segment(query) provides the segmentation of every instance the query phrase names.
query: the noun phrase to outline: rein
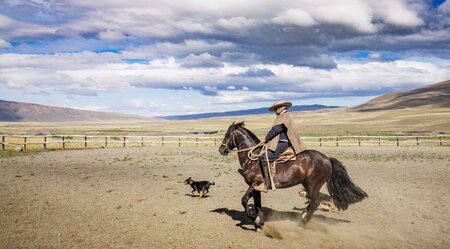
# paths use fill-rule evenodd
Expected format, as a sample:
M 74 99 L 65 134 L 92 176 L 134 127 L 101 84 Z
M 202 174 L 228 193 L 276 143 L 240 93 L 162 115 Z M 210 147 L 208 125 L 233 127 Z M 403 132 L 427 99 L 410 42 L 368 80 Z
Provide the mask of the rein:
M 268 145 L 263 142 L 261 142 L 256 145 L 244 149 L 236 150 L 237 153 L 242 152 L 248 151 L 247 156 L 250 160 L 254 161 L 259 160 L 260 157 L 265 153 L 266 153 L 267 146 Z M 222 145 L 229 151 L 235 151 L 230 149 L 229 148 L 227 144 L 228 144 L 229 140 L 228 139 L 227 143 L 222 143 Z M 254 151 L 255 150 L 260 147 L 261 147 L 261 151 L 260 152 L 255 154 Z M 234 137 L 234 133 L 233 131 L 232 136 L 233 143 L 236 147 L 236 145 Z

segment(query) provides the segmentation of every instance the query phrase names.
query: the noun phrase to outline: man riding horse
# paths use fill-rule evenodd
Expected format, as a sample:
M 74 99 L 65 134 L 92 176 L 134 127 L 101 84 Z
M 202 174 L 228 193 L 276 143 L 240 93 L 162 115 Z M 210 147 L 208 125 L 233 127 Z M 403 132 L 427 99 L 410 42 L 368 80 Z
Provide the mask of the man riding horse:
M 274 104 L 269 110 L 276 112 L 277 117 L 274 123 L 274 127 L 268 135 L 266 139 L 269 156 L 272 160 L 289 146 L 292 146 L 296 156 L 285 162 L 274 165 L 275 171 L 272 181 L 274 187 L 281 189 L 292 187 L 301 184 L 306 192 L 305 196 L 310 200 L 301 220 L 303 225 L 307 224 L 320 204 L 320 190 L 325 183 L 333 204 L 340 210 L 345 210 L 352 204 L 359 202 L 368 197 L 367 193 L 352 182 L 344 165 L 337 158 L 329 157 L 318 151 L 310 149 L 306 150 L 295 129 L 292 118 L 286 111 L 292 104 L 288 102 L 281 101 Z M 261 228 L 264 223 L 264 215 L 262 211 L 261 194 L 263 190 L 267 191 L 264 181 L 270 184 L 270 180 L 265 180 L 258 159 L 262 143 L 254 133 L 244 127 L 244 122 L 232 123 L 229 127 L 218 150 L 221 155 L 227 156 L 233 149 L 237 150 L 240 166 L 238 170 L 248 187 L 241 201 L 248 217 L 254 221 L 255 229 Z M 248 202 L 252 197 L 254 201 L 254 207 L 249 206 Z
M 263 142 L 267 144 L 267 156 L 270 165 L 284 152 L 291 146 L 295 154 L 297 154 L 306 150 L 306 146 L 300 138 L 297 132 L 292 116 L 288 113 L 288 109 L 292 106 L 292 102 L 282 101 L 278 101 L 269 108 L 269 111 L 275 112 L 277 116 L 270 131 Z M 269 189 L 272 189 L 271 182 L 269 176 L 269 168 L 263 155 L 260 160 L 265 183 L 263 183 L 255 187 L 255 190 L 265 192 Z

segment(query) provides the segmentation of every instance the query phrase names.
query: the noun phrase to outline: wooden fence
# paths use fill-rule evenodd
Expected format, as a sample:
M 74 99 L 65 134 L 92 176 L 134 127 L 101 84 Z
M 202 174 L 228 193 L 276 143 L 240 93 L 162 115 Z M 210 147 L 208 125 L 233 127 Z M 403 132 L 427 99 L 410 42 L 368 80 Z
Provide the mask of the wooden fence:
M 122 147 L 165 146 L 217 146 L 222 143 L 223 137 L 178 136 L 96 136 L 74 135 L 40 135 L 36 136 L 12 135 L 1 135 L 1 150 L 28 150 L 71 149 L 94 148 Z M 436 135 L 434 136 L 334 136 L 312 137 L 301 137 L 305 142 L 312 147 L 329 146 L 450 146 L 450 135 Z

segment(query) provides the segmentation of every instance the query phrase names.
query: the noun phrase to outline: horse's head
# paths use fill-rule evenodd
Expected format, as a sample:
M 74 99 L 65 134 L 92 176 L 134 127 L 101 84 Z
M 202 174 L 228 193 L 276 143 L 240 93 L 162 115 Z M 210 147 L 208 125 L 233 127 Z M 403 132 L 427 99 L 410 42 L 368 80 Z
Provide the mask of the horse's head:
M 228 155 L 228 153 L 232 150 L 237 147 L 234 136 L 235 131 L 241 127 L 244 126 L 244 122 L 241 122 L 237 123 L 233 122 L 229 127 L 222 142 L 222 143 L 219 148 L 219 151 L 221 155 Z

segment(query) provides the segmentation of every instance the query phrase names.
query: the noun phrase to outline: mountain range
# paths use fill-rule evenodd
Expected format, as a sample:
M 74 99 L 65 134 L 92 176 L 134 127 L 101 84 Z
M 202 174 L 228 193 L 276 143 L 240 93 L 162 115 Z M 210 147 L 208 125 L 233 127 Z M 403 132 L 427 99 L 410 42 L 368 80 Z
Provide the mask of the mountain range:
M 169 116 L 159 117 L 168 120 L 193 120 L 198 119 L 231 116 L 256 115 L 263 114 L 269 114 L 267 106 L 262 108 L 251 109 L 234 111 L 208 113 L 194 114 L 185 115 Z M 303 105 L 293 106 L 288 110 L 293 111 L 306 111 L 323 109 L 328 108 L 336 108 L 340 106 L 329 106 L 319 105 L 315 105 Z
M 370 111 L 387 110 L 409 108 L 424 106 L 450 108 L 450 80 L 441 82 L 407 91 L 401 92 L 392 92 L 375 98 L 361 105 L 350 108 L 351 110 L 362 111 Z
M 190 120 L 229 116 L 256 115 L 270 113 L 266 107 L 246 110 L 182 115 L 153 118 L 136 115 L 132 115 L 116 113 L 81 110 L 71 108 L 55 107 L 43 105 L 19 102 L 0 100 L 0 121 L 13 122 L 88 122 L 115 121 L 153 121 L 158 119 L 175 120 Z M 363 104 L 348 108 L 349 111 L 364 112 L 382 111 L 409 108 L 422 107 L 426 106 L 430 108 L 450 108 L 450 80 L 445 81 L 412 90 L 400 92 L 392 92 L 375 98 Z M 327 108 L 336 108 L 339 106 L 309 105 L 300 105 L 291 107 L 290 111 L 309 111 Z
M 131 120 L 138 121 L 144 121 L 153 120 L 150 118 L 135 115 L 131 115 L 115 113 L 81 110 L 71 108 L 57 107 L 28 103 L 10 101 L 0 100 L 0 121 L 15 122 L 21 121 L 22 122 L 90 122 L 113 121 L 127 121 Z

